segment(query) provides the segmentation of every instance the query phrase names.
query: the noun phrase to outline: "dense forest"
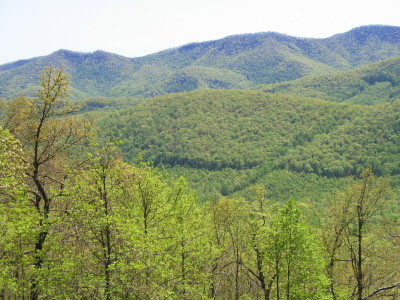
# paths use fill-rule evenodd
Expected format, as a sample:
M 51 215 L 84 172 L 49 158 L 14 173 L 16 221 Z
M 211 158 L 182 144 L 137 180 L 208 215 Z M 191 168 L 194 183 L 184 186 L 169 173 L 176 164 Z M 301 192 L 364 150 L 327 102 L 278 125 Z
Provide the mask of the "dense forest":
M 0 122 L 0 299 L 312 299 L 400 299 L 400 124 L 398 27 L 366 26 L 326 39 L 301 39 L 273 33 L 229 37 L 222 40 L 188 45 L 138 59 L 118 57 L 102 52 L 79 54 L 63 50 L 49 57 L 17 62 L 0 67 Z M 266 52 L 280 54 L 273 67 L 282 66 L 275 79 L 266 79 L 273 71 L 262 64 L 255 69 L 249 59 Z M 146 86 L 147 94 L 135 92 L 135 85 Z M 120 90 L 127 77 L 132 83 Z M 68 59 L 79 62 L 73 68 Z M 43 62 L 58 64 L 44 67 Z M 274 62 L 269 55 L 265 62 Z
M 368 105 L 373 105 L 379 103 L 391 102 L 400 98 L 400 83 L 399 79 L 400 73 L 400 58 L 393 58 L 359 68 L 323 75 L 303 77 L 294 81 L 269 85 L 260 85 L 256 89 L 272 93 L 282 93 L 296 95 L 301 95 L 336 102 L 341 102 Z
M 320 175 L 341 177 L 349 175 L 358 175 L 367 164 L 378 174 L 396 175 L 400 173 L 400 166 L 396 155 L 400 150 L 399 137 L 400 101 L 377 106 L 364 106 L 346 105 L 299 97 L 248 91 L 210 90 L 164 96 L 149 100 L 131 109 L 123 110 L 102 120 L 101 131 L 107 137 L 115 135 L 117 139 L 125 139 L 126 143 L 122 147 L 129 161 L 133 161 L 140 153 L 145 160 L 152 161 L 156 164 L 179 165 L 211 170 L 219 170 L 223 168 L 246 169 L 265 163 L 275 168 L 303 171 Z
M 378 176 L 388 176 L 396 185 L 399 181 L 400 162 L 398 156 L 400 151 L 399 136 L 400 101 L 373 106 L 364 106 L 334 103 L 296 96 L 247 91 L 209 90 L 163 96 L 149 100 L 132 108 L 121 110 L 101 119 L 99 124 L 101 135 L 115 142 L 122 141 L 121 148 L 128 162 L 135 162 L 140 157 L 179 175 L 185 175 L 195 188 L 202 190 L 201 199 L 213 199 L 236 192 L 243 192 L 253 184 L 267 182 L 274 187 L 269 187 L 269 195 L 275 198 L 290 197 L 290 193 L 283 191 L 278 180 L 291 178 L 291 187 L 303 186 L 298 197 L 313 198 L 324 191 L 331 191 L 348 178 L 360 175 L 365 168 L 370 167 Z M 314 181 L 311 194 L 310 186 L 310 181 Z

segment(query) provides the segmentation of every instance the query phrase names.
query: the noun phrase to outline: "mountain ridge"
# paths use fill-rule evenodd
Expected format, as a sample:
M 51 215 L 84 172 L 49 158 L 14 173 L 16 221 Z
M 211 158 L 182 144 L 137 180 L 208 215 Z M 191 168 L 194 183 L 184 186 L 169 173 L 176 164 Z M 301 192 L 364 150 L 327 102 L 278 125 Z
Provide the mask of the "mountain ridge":
M 396 57 L 357 68 L 343 71 L 339 71 L 327 74 L 306 76 L 292 81 L 266 85 L 258 85 L 255 89 L 270 93 L 276 93 L 296 95 L 301 95 L 307 97 L 322 99 L 334 102 L 344 102 L 357 104 L 370 105 L 381 103 L 390 102 L 400 99 L 400 57 Z
M 216 40 L 189 44 L 140 57 L 131 58 L 100 50 L 88 53 L 65 50 L 58 50 L 49 55 L 9 63 L 0 66 L 0 97 L 8 99 L 21 94 L 32 95 L 37 88 L 38 77 L 44 66 L 51 64 L 55 65 L 64 64 L 66 71 L 72 75 L 71 93 L 73 98 L 78 99 L 89 97 L 151 97 L 165 94 L 199 89 L 216 88 L 240 89 L 252 87 L 259 84 L 269 84 L 292 80 L 309 75 L 325 74 L 336 71 L 350 69 L 393 57 L 400 56 L 400 26 L 369 25 L 356 28 L 344 33 L 340 33 L 327 38 L 313 38 L 295 37 L 280 33 L 272 32 L 235 35 Z

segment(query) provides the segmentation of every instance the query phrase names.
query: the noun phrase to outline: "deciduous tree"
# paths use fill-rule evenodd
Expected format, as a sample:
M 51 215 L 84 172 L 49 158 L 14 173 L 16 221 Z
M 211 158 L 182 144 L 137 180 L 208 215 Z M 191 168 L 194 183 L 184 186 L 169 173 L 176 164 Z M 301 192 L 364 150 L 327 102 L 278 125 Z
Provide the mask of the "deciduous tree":
M 56 200 L 64 194 L 65 184 L 70 168 L 76 167 L 72 162 L 71 158 L 77 151 L 77 147 L 84 144 L 89 135 L 90 129 L 90 122 L 84 118 L 79 118 L 73 115 L 79 108 L 75 105 L 70 105 L 67 101 L 69 83 L 68 76 L 62 66 L 56 68 L 51 66 L 45 68 L 40 81 L 40 88 L 35 99 L 20 97 L 10 102 L 4 122 L 5 126 L 21 143 L 24 153 L 24 160 L 29 166 L 26 174 L 29 178 L 27 191 L 31 194 L 30 200 L 36 211 L 39 228 L 34 247 L 34 267 L 39 273 L 45 261 L 45 255 L 43 251 L 47 236 L 51 230 L 52 223 L 51 219 L 55 214 L 54 208 Z M 40 292 L 39 276 L 33 276 L 31 287 L 31 299 L 38 299 Z

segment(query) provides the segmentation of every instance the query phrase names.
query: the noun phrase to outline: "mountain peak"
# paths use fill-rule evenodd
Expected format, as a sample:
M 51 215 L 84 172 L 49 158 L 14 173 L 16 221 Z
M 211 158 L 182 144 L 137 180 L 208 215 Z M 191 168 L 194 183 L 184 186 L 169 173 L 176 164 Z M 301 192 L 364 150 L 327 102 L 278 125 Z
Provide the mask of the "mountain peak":
M 357 27 L 347 32 L 338 34 L 333 36 L 333 38 L 348 38 L 350 37 L 359 41 L 364 42 L 369 39 L 377 38 L 377 39 L 391 43 L 398 43 L 400 39 L 400 26 L 378 25 L 366 25 L 364 26 Z
M 218 40 L 188 44 L 178 48 L 163 51 L 142 57 L 130 58 L 100 50 L 88 53 L 60 49 L 49 55 L 0 66 L 0 97 L 9 98 L 30 92 L 25 88 L 37 85 L 36 80 L 43 67 L 50 64 L 56 65 L 63 63 L 72 76 L 72 87 L 78 98 L 93 96 L 122 97 L 150 97 L 167 93 L 209 88 L 245 88 L 260 84 L 274 83 L 293 80 L 304 76 L 322 74 L 358 67 L 400 55 L 400 27 L 379 25 L 357 27 L 348 32 L 323 39 L 299 38 L 275 32 L 267 32 L 233 35 Z

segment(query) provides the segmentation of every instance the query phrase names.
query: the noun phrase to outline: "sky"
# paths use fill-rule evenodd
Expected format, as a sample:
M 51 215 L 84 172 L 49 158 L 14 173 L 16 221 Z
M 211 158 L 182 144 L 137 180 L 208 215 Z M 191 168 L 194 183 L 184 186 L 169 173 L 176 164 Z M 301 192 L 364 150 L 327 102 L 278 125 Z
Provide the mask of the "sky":
M 212 0 L 0 0 L 0 64 L 49 54 L 60 49 L 65 49 L 82 52 L 101 50 L 129 57 L 137 57 L 180 46 L 193 42 L 200 42 L 219 39 L 230 35 L 273 31 L 299 37 L 323 38 L 347 31 L 358 26 L 376 24 L 400 26 L 399 10 L 400 1 L 394 0 Z

